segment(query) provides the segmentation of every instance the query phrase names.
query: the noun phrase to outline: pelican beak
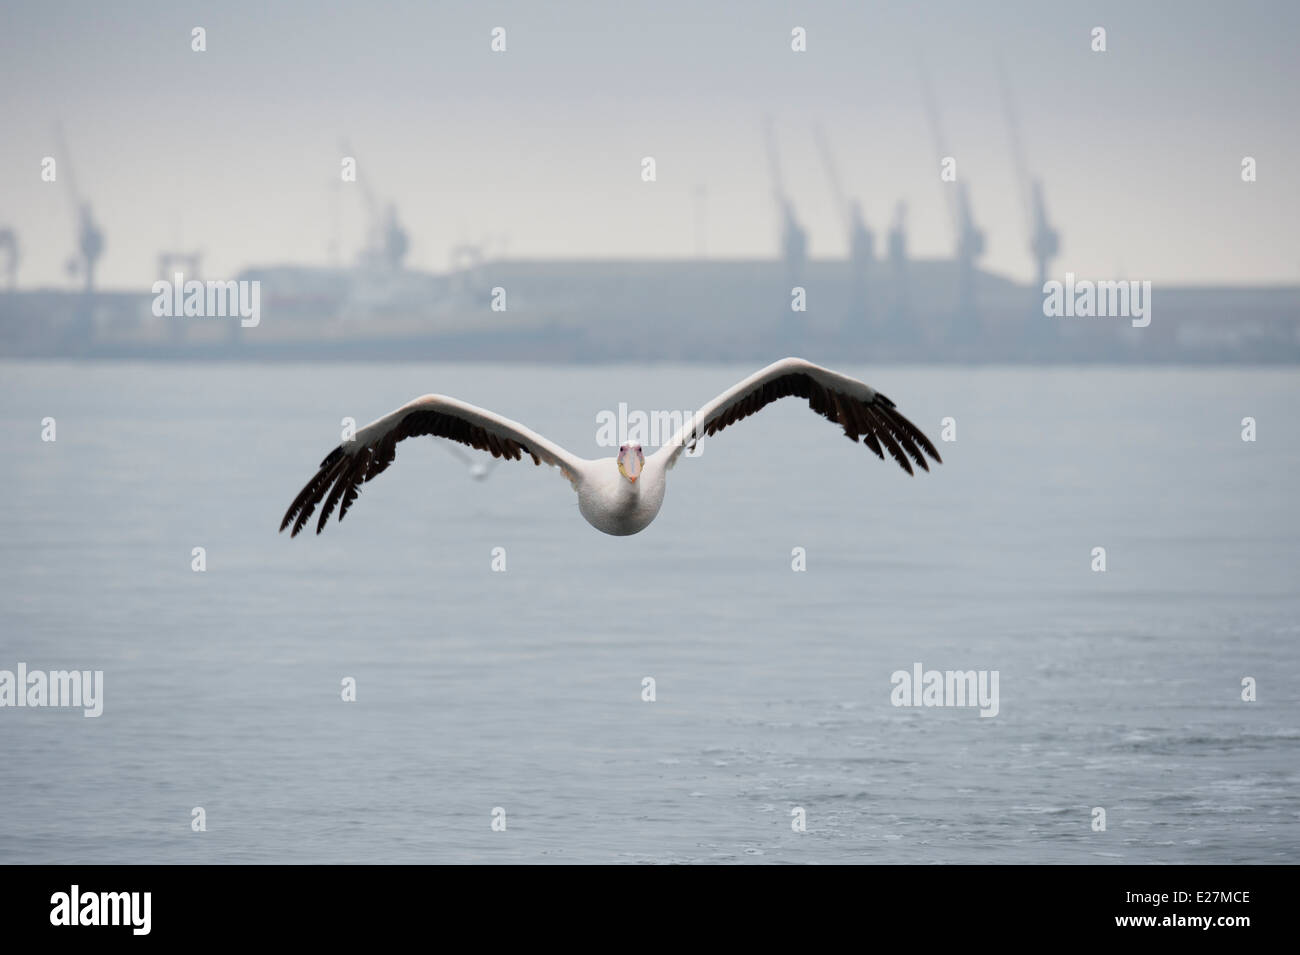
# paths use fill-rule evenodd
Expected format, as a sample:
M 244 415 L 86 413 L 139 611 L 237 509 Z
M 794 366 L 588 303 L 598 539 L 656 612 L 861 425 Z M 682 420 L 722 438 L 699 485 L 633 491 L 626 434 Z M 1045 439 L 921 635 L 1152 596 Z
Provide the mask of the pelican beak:
M 630 483 L 635 483 L 640 476 L 644 465 L 644 456 L 640 445 L 626 445 L 620 448 L 618 459 L 618 467 L 620 472 Z

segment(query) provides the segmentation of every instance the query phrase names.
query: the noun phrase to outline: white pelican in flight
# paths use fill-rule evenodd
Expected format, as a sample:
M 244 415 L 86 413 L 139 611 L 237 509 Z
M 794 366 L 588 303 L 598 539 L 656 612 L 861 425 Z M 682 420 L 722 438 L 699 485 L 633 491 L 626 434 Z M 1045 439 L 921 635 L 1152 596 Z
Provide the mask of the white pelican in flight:
M 362 483 L 372 480 L 392 463 L 399 440 L 430 434 L 516 461 L 528 454 L 535 463 L 558 467 L 577 493 L 580 513 L 596 529 L 615 536 L 633 535 L 648 526 L 659 512 L 664 497 L 667 474 L 686 447 L 754 413 L 775 400 L 792 395 L 807 399 L 810 408 L 841 427 L 849 440 L 861 441 L 883 460 L 886 450 L 907 473 L 913 474 L 912 462 L 928 472 L 927 455 L 941 464 L 941 458 L 928 438 L 895 408 L 893 401 L 860 381 L 797 358 L 785 358 L 766 367 L 719 395 L 683 425 L 668 443 L 646 458 L 639 443 L 622 444 L 616 457 L 583 459 L 514 421 L 456 399 L 436 394 L 422 396 L 357 431 L 354 438 L 331 451 L 285 513 L 280 531 L 292 525 L 291 537 L 299 534 L 319 504 L 324 503 L 315 531 L 320 534 L 337 505 L 341 521 L 359 494 Z

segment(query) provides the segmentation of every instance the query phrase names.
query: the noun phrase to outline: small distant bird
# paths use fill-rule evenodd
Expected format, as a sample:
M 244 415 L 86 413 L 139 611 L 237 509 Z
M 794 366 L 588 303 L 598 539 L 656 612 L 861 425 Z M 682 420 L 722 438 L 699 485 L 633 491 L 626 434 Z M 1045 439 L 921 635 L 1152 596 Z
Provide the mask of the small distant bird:
M 452 456 L 465 465 L 471 478 L 480 482 L 485 481 L 498 461 L 494 459 L 489 462 L 477 461 L 473 459 L 456 445 L 443 440 L 438 440 L 439 445 L 445 448 Z
M 848 439 L 862 442 L 883 460 L 886 451 L 907 473 L 914 474 L 910 461 L 928 472 L 927 455 L 939 464 L 942 460 L 929 439 L 895 408 L 894 402 L 860 381 L 797 358 L 787 358 L 769 365 L 721 394 L 685 422 L 672 439 L 647 458 L 638 443 L 622 444 L 616 457 L 583 459 L 518 423 L 456 399 L 440 395 L 424 395 L 357 431 L 353 439 L 337 447 L 324 458 L 318 471 L 289 506 L 279 530 L 292 526 L 291 537 L 302 531 L 318 505 L 324 502 L 316 529 L 319 534 L 338 505 L 340 522 L 360 492 L 361 485 L 384 471 L 394 461 L 397 442 L 410 437 L 433 435 L 517 461 L 528 454 L 535 463 L 558 467 L 577 493 L 580 513 L 597 530 L 621 537 L 642 531 L 658 515 L 664 497 L 667 474 L 684 449 L 786 396 L 804 397 L 812 410 L 842 427 Z

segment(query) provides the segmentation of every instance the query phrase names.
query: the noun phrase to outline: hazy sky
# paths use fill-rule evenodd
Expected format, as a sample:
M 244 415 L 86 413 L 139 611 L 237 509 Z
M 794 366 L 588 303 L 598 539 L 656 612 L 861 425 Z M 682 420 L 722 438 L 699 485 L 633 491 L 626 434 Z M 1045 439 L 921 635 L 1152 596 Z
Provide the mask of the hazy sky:
M 1290 166 L 1299 154 L 1300 4 L 1293 2 L 974 3 L 613 2 L 209 3 L 26 3 L 4 0 L 0 21 L 0 225 L 17 229 L 22 246 L 21 286 L 68 285 L 63 268 L 76 239 L 64 164 L 56 185 L 40 181 L 41 157 L 69 158 L 107 238 L 99 275 L 106 286 L 145 287 L 155 279 L 157 252 L 178 245 L 202 249 L 208 277 L 228 277 L 249 264 L 328 262 L 337 201 L 344 259 L 353 256 L 365 237 L 360 187 L 339 185 L 340 140 L 347 137 L 374 192 L 395 202 L 412 239 L 409 265 L 442 270 L 455 243 L 475 240 L 515 257 L 685 257 L 695 254 L 692 190 L 705 187 L 706 253 L 718 257 L 774 256 L 779 232 L 761 126 L 764 113 L 776 123 L 786 183 L 817 257 L 843 256 L 847 243 L 811 131 L 819 121 L 827 131 L 846 191 L 861 198 L 871 226 L 883 232 L 896 201 L 908 202 L 912 253 L 923 258 L 948 254 L 955 241 L 921 93 L 919 55 L 936 90 L 949 146 L 989 241 L 985 267 L 1025 280 L 1033 273 L 997 76 L 999 59 L 1010 77 L 1031 169 L 1045 180 L 1049 213 L 1063 234 L 1056 273 L 1192 282 L 1300 282 L 1299 195 Z M 658 182 L 641 182 L 641 157 L 656 157 Z M 1092 27 L 1106 27 L 1108 52 L 1090 51 Z M 790 51 L 794 26 L 807 28 L 808 52 Z M 1258 182 L 1241 182 L 1241 159 L 1258 161 Z M 63 122 L 71 156 L 55 149 L 55 120 Z M 496 25 L 507 29 L 507 52 L 489 49 Z M 207 52 L 190 50 L 195 25 L 207 30 Z

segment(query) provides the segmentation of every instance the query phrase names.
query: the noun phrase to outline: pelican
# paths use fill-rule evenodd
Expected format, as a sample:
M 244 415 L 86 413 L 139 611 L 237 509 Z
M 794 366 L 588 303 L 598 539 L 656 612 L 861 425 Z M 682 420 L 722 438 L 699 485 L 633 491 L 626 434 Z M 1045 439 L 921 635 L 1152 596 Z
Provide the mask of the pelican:
M 286 511 L 279 530 L 292 526 L 291 537 L 299 534 L 323 500 L 315 532 L 321 533 L 337 505 L 341 522 L 365 483 L 373 479 L 393 462 L 398 441 L 431 434 L 514 461 L 528 455 L 536 463 L 556 467 L 576 491 L 580 513 L 595 529 L 617 537 L 639 533 L 655 519 L 663 502 L 667 475 L 685 448 L 751 415 L 772 402 L 791 395 L 805 399 L 811 409 L 841 427 L 850 441 L 861 441 L 883 461 L 886 451 L 911 476 L 914 463 L 928 472 L 927 456 L 942 464 L 932 442 L 883 395 L 862 382 L 793 356 L 773 363 L 720 394 L 692 416 L 668 442 L 647 458 L 639 443 L 623 443 L 616 457 L 583 459 L 519 423 L 457 399 L 435 394 L 420 396 L 356 432 L 353 438 L 332 450 Z

